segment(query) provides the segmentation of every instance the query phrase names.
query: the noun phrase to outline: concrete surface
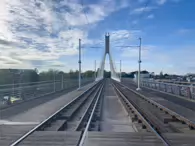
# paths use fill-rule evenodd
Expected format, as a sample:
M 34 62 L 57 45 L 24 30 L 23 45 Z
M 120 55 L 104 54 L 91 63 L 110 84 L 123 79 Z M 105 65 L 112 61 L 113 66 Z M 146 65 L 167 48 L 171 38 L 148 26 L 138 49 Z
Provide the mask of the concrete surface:
M 133 132 L 89 132 L 88 136 L 88 140 L 86 141 L 87 145 L 88 146 L 162 146 L 164 145 L 159 138 L 156 137 L 153 133 L 149 133 Z
M 37 131 L 35 132 L 24 140 L 24 141 L 19 144 L 19 146 L 77 146 L 77 144 L 78 144 L 81 132 L 76 132 L 54 131 Z
M 23 135 L 29 131 L 29 129 L 31 129 L 37 125 L 30 124 L 20 125 L 14 125 L 12 122 L 12 125 L 0 125 L 0 145 L 3 146 L 8 146 L 10 145 L 19 138 Z
M 101 131 L 105 131 L 122 132 L 134 132 L 136 131 L 136 127 L 135 126 L 132 122 L 121 102 L 115 93 L 115 92 L 111 84 L 111 81 L 109 80 L 106 81 L 105 90 L 103 103 L 101 127 Z

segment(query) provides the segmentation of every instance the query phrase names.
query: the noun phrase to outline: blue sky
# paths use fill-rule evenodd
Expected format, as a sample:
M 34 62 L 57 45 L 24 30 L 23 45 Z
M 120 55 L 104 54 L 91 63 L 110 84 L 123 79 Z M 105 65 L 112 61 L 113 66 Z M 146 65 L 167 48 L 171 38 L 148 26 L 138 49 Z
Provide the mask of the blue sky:
M 185 74 L 191 72 L 195 72 L 195 47 L 195 18 L 194 11 L 195 1 L 191 0 L 109 0 L 83 0 L 83 6 L 81 0 L 57 0 L 53 1 L 43 0 L 0 0 L 0 58 L 1 68 L 37 68 L 41 70 L 52 68 L 68 71 L 71 69 L 76 70 L 78 67 L 78 39 L 82 38 L 82 56 L 83 60 L 82 65 L 83 70 L 94 70 L 94 61 L 97 60 L 97 66 L 99 66 L 104 50 L 104 34 L 109 31 L 111 40 L 110 42 L 111 50 L 117 69 L 119 69 L 119 61 L 122 60 L 122 71 L 128 72 L 137 70 L 138 66 L 137 62 L 138 58 L 138 48 L 129 48 L 121 46 L 136 45 L 140 44 L 138 38 L 142 37 L 142 69 L 158 73 L 161 71 L 169 73 Z M 109 63 L 107 58 L 106 67 L 109 71 Z

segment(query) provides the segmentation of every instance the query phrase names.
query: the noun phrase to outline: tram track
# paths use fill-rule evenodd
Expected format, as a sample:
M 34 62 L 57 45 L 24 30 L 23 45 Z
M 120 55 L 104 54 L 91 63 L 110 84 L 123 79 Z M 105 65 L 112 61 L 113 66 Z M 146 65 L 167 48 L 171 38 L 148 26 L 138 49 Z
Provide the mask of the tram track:
M 93 126 L 93 124 L 95 115 L 97 115 L 96 108 L 100 99 L 102 92 L 104 84 L 104 80 L 100 81 L 82 94 L 67 104 L 48 118 L 19 138 L 12 143 L 11 146 L 22 145 L 31 145 L 35 144 L 33 141 L 38 145 L 39 145 L 38 141 L 39 142 L 43 145 L 47 145 L 52 144 L 56 145 L 63 144 L 70 141 L 70 143 L 77 143 L 78 144 L 81 139 L 85 136 L 85 130 L 95 126 Z M 61 141 L 52 141 L 60 138 L 53 138 L 53 140 L 50 139 L 51 135 L 56 136 L 63 137 L 64 133 L 67 137 L 70 136 L 70 138 L 65 141 L 62 137 Z M 48 143 L 50 140 L 49 144 Z
M 184 135 L 182 136 L 189 135 L 188 134 L 193 132 L 195 126 L 193 122 L 181 116 L 151 100 L 146 98 L 138 93 L 121 84 L 117 82 L 113 81 L 113 85 L 115 89 L 116 92 L 120 98 L 126 109 L 131 115 L 131 117 L 133 121 L 137 121 L 141 124 L 143 129 L 147 129 L 147 131 L 154 133 L 162 142 L 165 145 L 174 145 L 173 139 L 179 135 L 176 134 Z M 191 139 L 184 139 L 183 142 L 185 144 L 192 145 L 193 138 Z M 181 130 L 184 126 L 186 131 Z

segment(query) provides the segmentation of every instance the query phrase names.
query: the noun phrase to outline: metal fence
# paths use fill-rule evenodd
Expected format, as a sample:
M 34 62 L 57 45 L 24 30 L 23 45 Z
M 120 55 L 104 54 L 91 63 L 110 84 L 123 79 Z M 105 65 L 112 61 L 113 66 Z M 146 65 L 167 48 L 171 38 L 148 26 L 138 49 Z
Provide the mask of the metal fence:
M 14 84 L 0 85 L 0 103 L 1 107 L 13 104 L 19 102 L 20 102 L 34 98 L 40 97 L 42 96 L 51 94 L 57 92 L 69 89 L 74 88 L 76 89 L 78 86 L 78 80 L 76 79 L 71 79 L 63 81 L 63 82 L 59 80 L 53 81 L 32 82 L 28 83 Z M 83 79 L 82 81 L 82 85 L 83 85 L 91 82 L 95 80 L 93 78 L 89 78 L 87 79 Z
M 160 82 L 152 81 L 141 81 L 141 84 L 142 86 L 151 88 L 162 91 L 176 95 L 178 95 L 186 98 L 195 100 L 195 86 L 194 84 L 188 85 L 173 84 L 169 83 Z

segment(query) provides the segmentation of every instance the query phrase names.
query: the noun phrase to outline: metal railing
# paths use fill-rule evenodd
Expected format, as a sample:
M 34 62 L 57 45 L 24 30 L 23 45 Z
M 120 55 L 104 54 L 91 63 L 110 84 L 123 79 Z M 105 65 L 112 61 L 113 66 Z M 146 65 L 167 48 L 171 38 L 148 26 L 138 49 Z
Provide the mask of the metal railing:
M 14 84 L 0 85 L 0 106 L 3 107 L 7 106 L 20 102 L 35 98 L 42 97 L 42 96 L 51 94 L 57 92 L 69 89 L 74 88 L 76 89 L 78 86 L 78 80 L 76 79 L 70 79 L 68 80 L 64 80 L 63 82 L 59 80 L 54 81 L 50 81 L 32 82 L 28 83 Z M 82 85 L 83 85 L 91 82 L 95 80 L 92 78 L 82 79 Z
M 195 85 L 193 84 L 189 85 L 185 85 L 177 84 L 168 83 L 153 81 L 144 80 L 140 82 L 143 87 L 146 87 L 154 89 L 165 92 L 180 96 L 184 97 L 185 98 L 195 100 Z

